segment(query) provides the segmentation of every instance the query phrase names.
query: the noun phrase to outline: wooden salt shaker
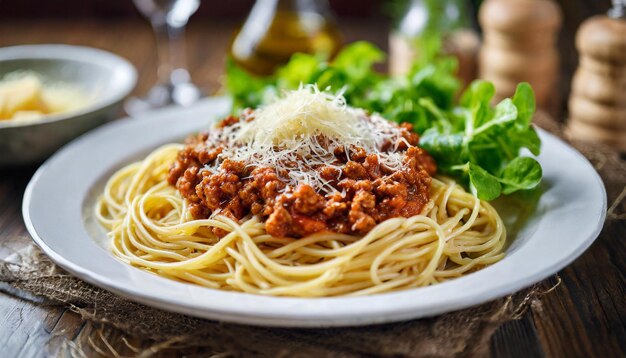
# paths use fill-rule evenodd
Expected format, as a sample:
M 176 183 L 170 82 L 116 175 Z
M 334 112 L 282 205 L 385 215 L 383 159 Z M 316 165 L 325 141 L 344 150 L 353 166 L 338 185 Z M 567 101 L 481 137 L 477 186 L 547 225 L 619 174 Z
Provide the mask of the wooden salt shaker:
M 626 152 L 626 0 L 613 1 L 613 7 L 607 16 L 595 16 L 585 21 L 581 26 L 577 34 L 576 45 L 580 55 L 579 66 L 572 80 L 572 91 L 569 101 L 569 117 L 567 133 L 570 137 L 581 140 L 601 142 L 611 146 L 620 151 Z
M 494 82 L 496 89 L 496 100 L 512 96 L 518 83 L 524 81 L 529 82 L 534 89 L 538 106 L 544 108 L 556 103 L 555 88 L 557 83 L 559 68 L 559 57 L 556 48 L 557 35 L 562 21 L 561 12 L 557 4 L 549 0 L 486 0 L 482 6 L 479 15 L 479 19 L 484 35 L 484 42 L 479 55 L 479 77 Z

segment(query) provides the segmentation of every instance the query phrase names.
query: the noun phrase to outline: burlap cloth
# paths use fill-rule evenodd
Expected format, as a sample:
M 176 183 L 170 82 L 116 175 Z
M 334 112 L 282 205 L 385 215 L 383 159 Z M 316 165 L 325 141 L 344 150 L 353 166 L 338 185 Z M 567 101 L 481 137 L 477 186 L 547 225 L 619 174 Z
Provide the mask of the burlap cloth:
M 256 327 L 216 322 L 163 311 L 132 302 L 86 283 L 68 274 L 56 266 L 32 244 L 25 240 L 25 246 L 0 263 L 0 281 L 6 282 L 1 287 L 6 292 L 40 304 L 65 306 L 80 314 L 83 319 L 109 329 L 118 330 L 127 336 L 151 342 L 149 349 L 135 352 L 137 356 L 149 356 L 161 351 L 190 356 L 241 356 L 338 357 L 369 356 L 482 356 L 489 352 L 491 335 L 502 323 L 519 318 L 531 304 L 540 307 L 542 295 L 547 294 L 546 286 L 536 286 L 498 300 L 468 309 L 430 318 L 391 324 L 363 327 L 322 329 L 296 329 Z M 575 146 L 590 160 L 601 174 L 609 191 L 609 221 L 624 219 L 623 208 L 626 180 L 626 164 L 615 152 L 601 146 L 574 142 Z M 546 116 L 538 115 L 536 123 L 554 133 L 561 135 L 560 127 Z M 113 351 L 105 351 L 106 356 Z

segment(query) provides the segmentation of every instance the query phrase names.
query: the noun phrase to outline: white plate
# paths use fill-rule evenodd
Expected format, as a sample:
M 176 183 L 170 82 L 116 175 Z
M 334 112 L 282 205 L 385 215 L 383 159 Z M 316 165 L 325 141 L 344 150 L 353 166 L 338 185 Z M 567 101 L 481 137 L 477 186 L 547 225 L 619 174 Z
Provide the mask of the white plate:
M 37 171 L 27 188 L 23 204 L 23 215 L 28 230 L 38 245 L 59 265 L 82 279 L 135 301 L 168 310 L 211 319 L 259 325 L 307 327 L 361 325 L 404 320 L 434 315 L 479 304 L 519 290 L 556 273 L 584 252 L 599 234 L 606 213 L 606 194 L 601 179 L 583 156 L 555 137 L 542 131 L 543 153 L 539 158 L 544 170 L 543 194 L 536 208 L 517 233 L 503 260 L 480 271 L 438 285 L 365 297 L 307 298 L 271 297 L 210 289 L 165 279 L 118 261 L 108 250 L 108 241 L 104 231 L 95 221 L 92 214 L 94 201 L 101 191 L 106 180 L 114 171 L 129 162 L 140 158 L 161 144 L 180 140 L 188 134 L 208 127 L 212 121 L 226 113 L 229 105 L 226 100 L 217 98 L 190 109 L 173 109 L 149 114 L 140 119 L 127 119 L 108 124 L 76 140 L 59 151 Z M 501 206 L 508 219 L 522 211 L 509 202 Z

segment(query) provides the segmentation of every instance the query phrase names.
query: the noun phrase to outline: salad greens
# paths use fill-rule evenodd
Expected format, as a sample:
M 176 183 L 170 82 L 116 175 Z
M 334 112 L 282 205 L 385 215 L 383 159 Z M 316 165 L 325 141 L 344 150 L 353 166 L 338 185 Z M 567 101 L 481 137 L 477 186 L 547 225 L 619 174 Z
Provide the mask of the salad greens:
M 530 121 L 535 110 L 534 92 L 527 83 L 519 84 L 513 97 L 491 105 L 495 90 L 492 83 L 479 80 L 473 82 L 455 103 L 460 84 L 455 76 L 456 62 L 454 58 L 438 58 L 416 63 L 406 76 L 390 77 L 376 72 L 374 66 L 385 59 L 385 53 L 368 42 L 357 42 L 347 46 L 331 61 L 315 55 L 295 54 L 287 64 L 277 70 L 274 75 L 263 78 L 252 76 L 229 59 L 226 70 L 226 87 L 233 100 L 233 111 L 262 104 L 276 96 L 283 89 L 297 89 L 301 84 L 316 83 L 321 90 L 342 91 L 349 105 L 379 113 L 385 118 L 398 122 L 410 122 L 420 137 L 420 145 L 436 159 L 439 171 L 456 178 L 469 188 L 472 193 L 483 200 L 493 200 L 501 195 L 534 188 L 541 182 L 542 168 L 534 158 L 520 155 L 525 150 L 535 155 L 539 155 L 541 142 Z
M 255 107 L 278 95 L 279 89 L 296 89 L 301 84 L 317 83 L 319 89 L 329 89 L 333 91 L 341 91 L 349 104 L 355 107 L 359 107 L 378 113 L 389 119 L 400 117 L 412 118 L 426 116 L 421 107 L 414 99 L 422 97 L 431 97 L 439 107 L 450 109 L 459 86 L 459 82 L 454 75 L 457 66 L 455 58 L 446 58 L 432 63 L 415 65 L 408 76 L 399 78 L 384 76 L 374 70 L 374 65 L 384 61 L 385 53 L 370 43 L 361 41 L 350 44 L 337 54 L 333 61 L 328 61 L 320 56 L 298 53 L 293 55 L 289 62 L 277 70 L 273 76 L 263 78 L 250 75 L 229 59 L 226 68 L 226 87 L 234 102 L 233 109 L 237 110 L 248 107 Z
M 541 141 L 531 124 L 531 120 L 535 107 L 534 95 L 530 86 L 526 83 L 519 84 L 512 99 L 505 99 L 492 108 L 490 102 L 495 92 L 493 84 L 483 81 L 474 81 L 461 97 L 459 106 L 446 113 L 435 107 L 430 99 L 419 99 L 430 112 L 432 118 L 431 127 L 423 132 L 419 144 L 436 159 L 440 171 L 466 181 L 469 185 L 471 191 L 481 199 L 492 200 L 503 194 L 509 194 L 519 190 L 532 189 L 538 185 L 542 176 L 542 169 L 538 162 L 530 157 L 520 156 L 521 148 L 527 148 L 533 155 L 539 155 Z

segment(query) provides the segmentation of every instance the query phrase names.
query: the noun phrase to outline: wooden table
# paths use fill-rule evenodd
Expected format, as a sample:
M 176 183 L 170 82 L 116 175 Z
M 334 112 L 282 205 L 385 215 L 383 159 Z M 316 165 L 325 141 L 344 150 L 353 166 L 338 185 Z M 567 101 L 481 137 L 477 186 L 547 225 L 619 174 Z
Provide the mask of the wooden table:
M 491 349 L 494 356 L 517 356 L 610 357 L 626 355 L 626 269 L 626 221 L 612 223 L 610 232 L 604 234 L 585 254 L 559 274 L 561 283 L 541 300 L 541 304 L 533 307 L 525 313 L 521 319 L 503 325 L 492 338 Z M 154 83 L 156 63 L 152 35 L 147 24 L 140 20 L 106 21 L 67 21 L 23 22 L 0 22 L 0 46 L 34 43 L 64 43 L 97 47 L 114 52 L 130 60 L 139 69 L 139 83 L 134 94 L 144 93 Z M 8 294 L 0 293 L 0 357 L 37 357 L 53 353 L 61 340 L 67 345 L 78 344 L 84 336 L 100 329 L 119 353 L 128 355 L 133 353 L 123 342 L 121 333 L 84 322 L 72 310 L 36 305 L 20 300 Z M 189 67 L 197 84 L 215 89 L 219 88 L 225 51 L 234 23 L 197 21 L 191 23 L 188 33 Z M 0 258 L 16 246 L 19 238 L 27 235 L 20 211 L 23 190 L 36 167 L 0 169 Z M 385 47 L 386 37 L 385 24 L 373 25 L 367 21 L 342 23 L 347 40 L 366 39 Z M 554 277 L 541 284 L 547 290 L 557 283 Z M 99 354 L 93 348 L 82 346 L 88 355 Z M 607 188 L 613 193 L 623 188 Z

